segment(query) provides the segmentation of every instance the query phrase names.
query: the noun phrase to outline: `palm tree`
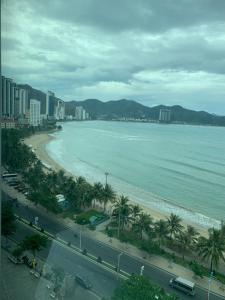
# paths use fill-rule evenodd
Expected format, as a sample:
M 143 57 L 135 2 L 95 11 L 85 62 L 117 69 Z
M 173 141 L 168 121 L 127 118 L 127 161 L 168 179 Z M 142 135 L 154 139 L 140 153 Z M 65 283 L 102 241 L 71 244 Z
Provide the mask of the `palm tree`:
M 198 245 L 197 246 L 198 252 L 202 259 L 205 260 L 210 261 L 210 269 L 211 273 L 213 271 L 213 267 L 218 267 L 220 259 L 225 260 L 224 254 L 225 250 L 225 241 L 221 236 L 221 230 L 218 230 L 214 228 L 208 229 L 209 235 L 208 239 L 204 237 L 200 237 L 198 241 Z
M 142 210 L 142 209 L 138 204 L 136 205 L 131 205 L 131 216 L 133 220 L 134 224 L 135 223 Z
M 172 213 L 171 214 L 167 219 L 168 229 L 170 234 L 170 238 L 171 240 L 172 236 L 175 236 L 175 234 L 180 233 L 182 231 L 183 227 L 180 223 L 182 220 L 180 217 Z
M 176 235 L 176 240 L 180 251 L 181 251 L 183 259 L 184 261 L 184 255 L 190 248 L 190 238 L 188 234 L 187 235 L 187 231 L 183 232 L 182 231 L 180 232 Z
M 139 216 L 138 219 L 137 223 L 135 224 L 137 229 L 138 229 L 140 236 L 141 240 L 143 236 L 143 232 L 149 233 L 151 229 L 150 226 L 151 225 L 153 224 L 153 220 L 151 216 L 148 214 L 142 212 Z
M 158 240 L 159 242 L 159 246 L 161 246 L 161 244 L 165 239 L 167 236 L 169 232 L 168 226 L 167 222 L 161 219 L 159 221 L 155 222 L 154 227 L 155 232 Z
M 104 188 L 102 184 L 103 183 L 97 182 L 95 184 L 94 182 L 93 189 L 93 193 L 94 205 L 93 205 L 95 208 L 95 202 L 97 199 L 100 203 L 103 199 L 103 192 Z
M 111 185 L 108 184 L 107 183 L 103 189 L 103 192 L 102 199 L 104 206 L 104 210 L 105 212 L 106 205 L 108 202 L 112 202 L 115 199 L 116 195 L 115 191 L 112 189 Z
M 199 234 L 199 233 L 193 226 L 189 225 L 188 225 L 185 234 L 186 232 L 187 238 L 188 236 L 189 244 L 190 248 L 194 248 L 197 243 L 198 238 Z
M 128 224 L 130 220 L 130 216 L 131 210 L 129 203 L 128 205 L 129 200 L 128 197 L 126 197 L 122 195 L 116 200 L 114 205 L 113 216 L 116 217 L 116 218 L 118 222 L 118 237 L 119 235 L 120 229 L 124 229 L 125 224 Z

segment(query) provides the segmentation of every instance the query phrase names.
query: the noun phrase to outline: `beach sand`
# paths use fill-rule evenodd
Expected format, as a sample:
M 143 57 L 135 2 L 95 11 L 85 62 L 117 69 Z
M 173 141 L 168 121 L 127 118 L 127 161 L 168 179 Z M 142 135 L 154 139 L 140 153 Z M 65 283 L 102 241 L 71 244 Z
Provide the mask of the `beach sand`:
M 55 138 L 51 135 L 47 133 L 43 133 L 39 134 L 36 134 L 30 137 L 25 139 L 24 143 L 31 147 L 34 151 L 38 158 L 44 163 L 48 165 L 54 170 L 56 171 L 63 170 L 67 176 L 70 176 L 75 178 L 77 177 L 73 174 L 69 172 L 61 166 L 49 156 L 47 152 L 45 147 L 47 143 L 48 143 Z M 171 214 L 164 213 L 148 207 L 144 205 L 139 202 L 136 202 L 131 199 L 130 202 L 132 205 L 137 204 L 142 208 L 143 212 L 147 213 L 151 215 L 155 221 L 157 220 L 164 219 L 164 220 Z M 195 227 L 202 236 L 208 236 L 208 234 L 207 229 L 202 226 L 199 224 L 193 224 L 185 220 L 182 222 L 183 226 L 191 225 Z M 112 205 L 109 204 L 106 209 L 109 213 L 112 211 Z

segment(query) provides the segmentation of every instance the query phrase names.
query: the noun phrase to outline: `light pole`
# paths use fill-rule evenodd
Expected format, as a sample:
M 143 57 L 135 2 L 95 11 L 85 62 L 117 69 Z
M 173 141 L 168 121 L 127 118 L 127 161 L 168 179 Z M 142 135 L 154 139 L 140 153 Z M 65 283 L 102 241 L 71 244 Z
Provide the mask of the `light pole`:
M 78 233 L 80 233 L 79 237 L 80 237 L 79 241 L 80 249 L 81 252 L 82 248 L 82 244 L 81 233 L 81 229 L 80 227 L 80 232 Z
M 144 266 L 141 266 L 140 272 L 140 276 L 143 276 Z
M 118 224 L 118 228 L 117 233 L 119 239 L 120 229 L 120 206 L 119 209 L 119 213 Z
M 213 276 L 213 270 L 210 274 L 210 276 L 208 282 L 208 289 L 207 300 L 209 300 L 210 292 L 211 283 Z
M 120 267 L 120 257 L 124 254 L 122 252 L 118 255 L 117 268 L 117 279 L 119 277 Z
M 109 174 L 108 172 L 105 172 L 106 182 L 105 180 L 106 184 L 107 186 L 107 178 Z

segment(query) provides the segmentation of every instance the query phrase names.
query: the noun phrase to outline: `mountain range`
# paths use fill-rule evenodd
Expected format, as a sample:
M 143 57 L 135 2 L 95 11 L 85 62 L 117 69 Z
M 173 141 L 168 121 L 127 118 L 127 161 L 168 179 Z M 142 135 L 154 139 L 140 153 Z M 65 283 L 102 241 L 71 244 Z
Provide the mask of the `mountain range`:
M 145 106 L 135 101 L 131 100 L 124 99 L 105 102 L 95 99 L 88 99 L 83 101 L 75 101 L 65 102 L 65 109 L 66 115 L 75 115 L 75 108 L 78 106 L 82 106 L 90 115 L 92 119 L 118 120 L 125 119 L 127 120 L 134 119 L 150 121 L 158 121 L 159 117 L 160 109 L 169 109 L 171 112 L 171 123 L 180 123 L 191 124 L 204 125 L 225 126 L 225 116 L 220 116 L 203 111 L 196 111 L 184 108 L 178 105 L 170 106 L 160 105 L 152 107 Z

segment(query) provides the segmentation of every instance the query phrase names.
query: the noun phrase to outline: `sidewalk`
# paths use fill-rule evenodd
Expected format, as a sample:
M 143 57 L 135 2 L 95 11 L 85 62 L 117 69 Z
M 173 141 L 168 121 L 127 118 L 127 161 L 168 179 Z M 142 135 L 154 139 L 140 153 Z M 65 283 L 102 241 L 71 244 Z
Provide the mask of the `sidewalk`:
M 85 231 L 85 235 L 89 237 L 100 241 L 118 250 L 127 254 L 135 257 L 143 261 L 143 265 L 148 263 L 164 270 L 172 274 L 170 276 L 180 276 L 185 278 L 193 282 L 194 281 L 198 285 L 203 288 L 208 289 L 209 281 L 208 277 L 200 278 L 193 278 L 193 272 L 177 264 L 169 262 L 168 260 L 160 256 L 152 255 L 147 254 L 145 251 L 142 251 L 131 245 L 123 243 L 116 239 L 115 238 L 109 239 L 109 237 L 103 233 L 98 229 L 94 231 L 87 229 Z M 75 224 L 71 219 L 66 218 L 64 219 L 50 212 L 48 214 L 44 208 L 39 206 L 37 207 L 27 199 L 23 194 L 19 193 L 15 190 L 3 183 L 2 187 L 4 191 L 13 197 L 17 197 L 18 200 L 24 204 L 29 206 L 38 211 L 40 211 L 44 214 L 49 218 L 59 222 L 72 229 L 75 231 L 79 231 L 79 225 Z M 225 298 L 225 285 L 215 280 L 212 280 L 210 290 L 215 293 L 219 294 Z M 99 226 L 103 227 L 103 224 Z

